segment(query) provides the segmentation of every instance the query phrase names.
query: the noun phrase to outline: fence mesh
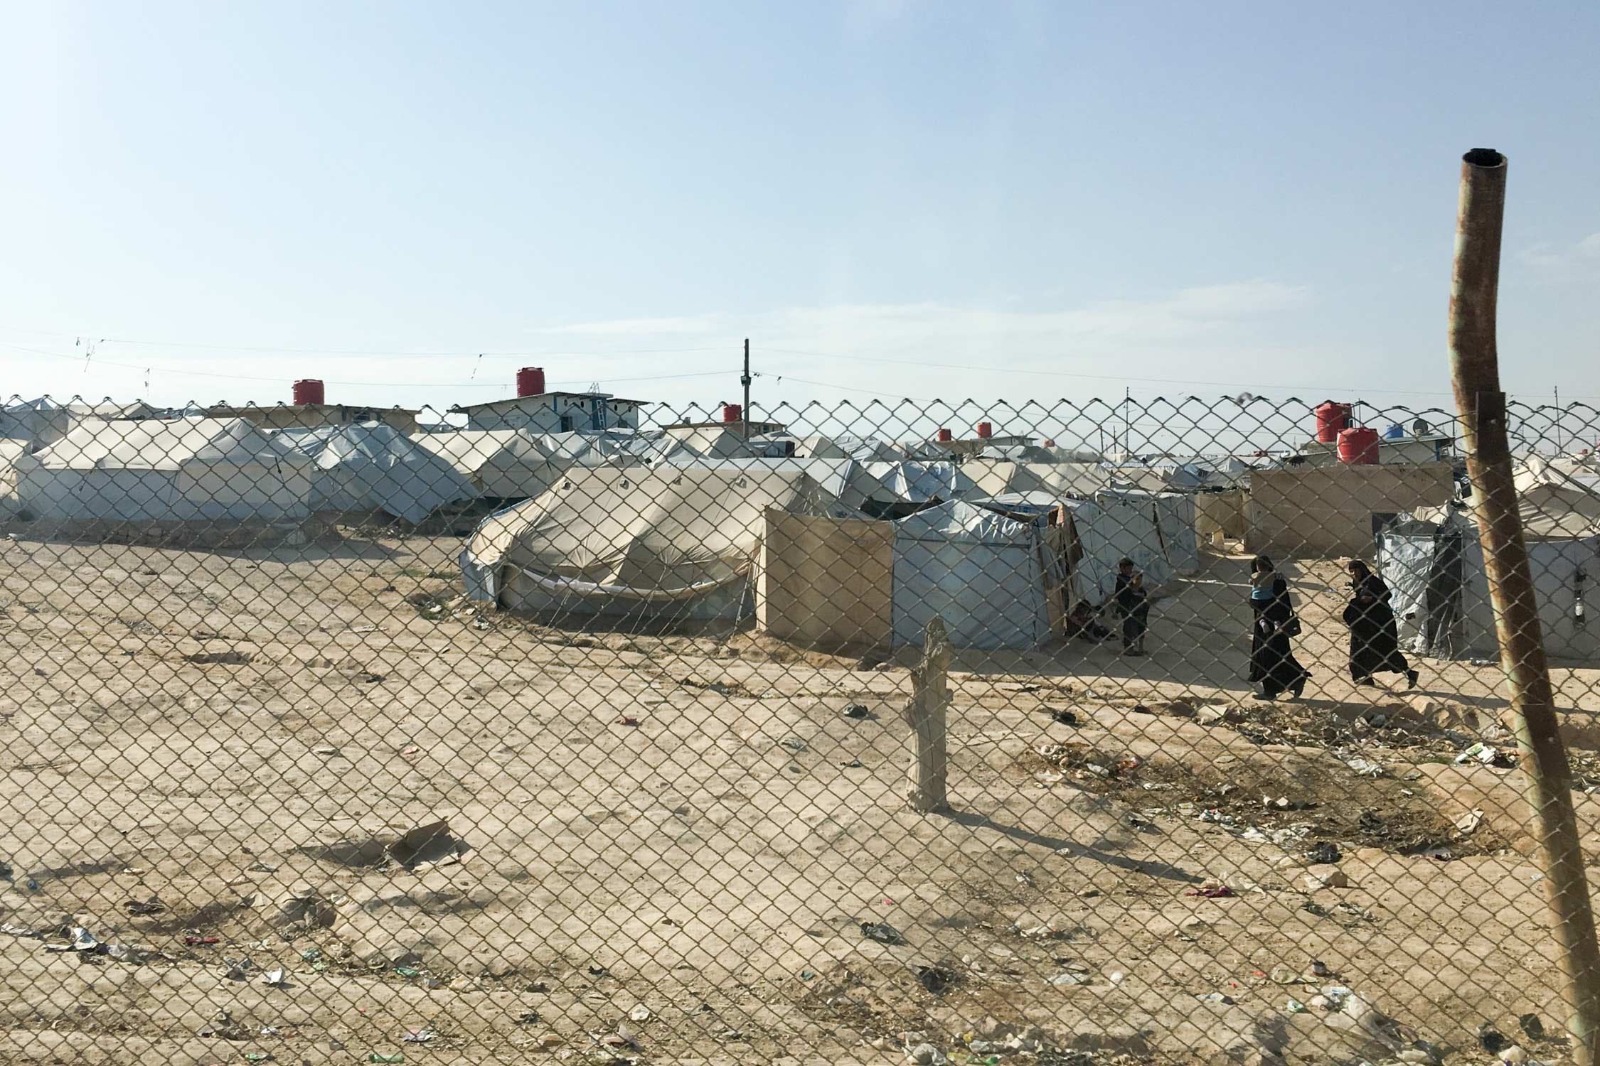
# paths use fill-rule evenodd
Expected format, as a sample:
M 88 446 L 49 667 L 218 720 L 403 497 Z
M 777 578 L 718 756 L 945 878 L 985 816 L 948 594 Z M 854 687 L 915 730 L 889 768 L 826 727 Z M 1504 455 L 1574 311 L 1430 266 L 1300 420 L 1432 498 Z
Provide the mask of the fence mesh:
M 543 396 L 465 411 L 470 429 L 418 427 L 406 411 L 366 423 L 317 425 L 327 409 L 237 409 L 222 417 L 116 419 L 64 404 L 7 410 L 0 791 L 0 1060 L 22 1062 L 765 1062 L 1066 1063 L 1563 1061 L 1567 1054 L 1558 957 L 1454 415 L 1239 397 L 1070 404 L 873 403 L 731 411 L 589 408 L 584 430 Z M 1586 856 L 1600 825 L 1595 573 L 1600 572 L 1600 411 L 1512 405 L 1522 515 Z

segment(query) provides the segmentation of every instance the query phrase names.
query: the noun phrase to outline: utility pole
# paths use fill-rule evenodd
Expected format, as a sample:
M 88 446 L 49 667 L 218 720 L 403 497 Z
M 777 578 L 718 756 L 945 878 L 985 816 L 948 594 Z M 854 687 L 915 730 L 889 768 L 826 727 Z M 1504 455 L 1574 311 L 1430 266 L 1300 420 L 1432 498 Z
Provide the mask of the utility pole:
M 751 416 L 750 403 L 750 388 L 751 384 L 750 361 L 750 343 L 748 337 L 744 341 L 743 368 L 741 382 L 743 389 L 743 406 L 741 410 L 742 419 L 743 438 L 748 441 L 750 434 L 749 429 Z

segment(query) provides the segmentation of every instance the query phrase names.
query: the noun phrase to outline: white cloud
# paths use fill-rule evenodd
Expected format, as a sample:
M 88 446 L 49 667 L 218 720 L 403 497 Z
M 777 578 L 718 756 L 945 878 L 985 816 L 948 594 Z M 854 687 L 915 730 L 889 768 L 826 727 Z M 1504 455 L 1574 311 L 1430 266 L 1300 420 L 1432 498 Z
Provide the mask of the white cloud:
M 1540 243 L 1523 250 L 1517 257 L 1519 261 L 1549 280 L 1572 280 L 1576 278 L 1590 278 L 1600 267 L 1600 233 L 1593 233 L 1571 244 Z

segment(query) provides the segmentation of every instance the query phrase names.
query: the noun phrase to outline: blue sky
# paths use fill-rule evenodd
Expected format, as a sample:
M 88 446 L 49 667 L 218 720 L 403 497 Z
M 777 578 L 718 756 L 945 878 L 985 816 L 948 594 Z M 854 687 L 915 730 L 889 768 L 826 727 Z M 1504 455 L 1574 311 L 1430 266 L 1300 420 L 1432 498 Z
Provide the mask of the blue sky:
M 276 402 L 301 375 L 328 379 L 330 401 L 439 406 L 508 396 L 516 366 L 544 365 L 554 388 L 587 386 L 681 404 L 736 400 L 739 341 L 753 339 L 758 402 L 865 401 L 870 395 L 1011 400 L 1251 392 L 1429 405 L 1448 401 L 1445 321 L 1459 154 L 1480 145 L 1511 156 L 1500 342 L 1506 386 L 1522 396 L 1600 397 L 1600 77 L 1600 4 L 1096 4 L 861 0 L 844 3 L 4 3 L 0 62 L 0 393 Z

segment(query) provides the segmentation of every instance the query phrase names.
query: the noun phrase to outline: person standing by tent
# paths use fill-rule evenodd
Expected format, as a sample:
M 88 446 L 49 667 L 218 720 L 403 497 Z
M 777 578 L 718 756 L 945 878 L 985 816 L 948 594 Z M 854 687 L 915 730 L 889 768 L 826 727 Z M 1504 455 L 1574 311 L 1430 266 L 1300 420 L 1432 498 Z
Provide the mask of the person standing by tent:
M 1271 558 L 1260 554 L 1252 562 L 1250 599 L 1253 623 L 1248 681 L 1262 685 L 1260 698 L 1273 701 L 1286 690 L 1297 698 L 1301 696 L 1310 673 L 1294 656 L 1291 639 L 1301 632 L 1287 580 L 1276 571 Z
M 1351 677 L 1358 685 L 1376 685 L 1372 675 L 1379 672 L 1403 673 L 1410 689 L 1417 686 L 1419 675 L 1410 665 L 1400 649 L 1397 622 L 1391 604 L 1391 593 L 1386 583 L 1371 570 L 1366 563 L 1358 559 L 1347 564 L 1351 579 L 1352 599 L 1343 612 L 1343 619 L 1350 631 L 1349 666 Z
M 1149 601 L 1148 592 L 1143 586 L 1143 576 L 1132 559 L 1124 558 L 1119 562 L 1114 591 L 1109 599 L 1122 617 L 1122 632 L 1123 654 L 1133 656 L 1144 656 L 1144 638 L 1148 628 Z

